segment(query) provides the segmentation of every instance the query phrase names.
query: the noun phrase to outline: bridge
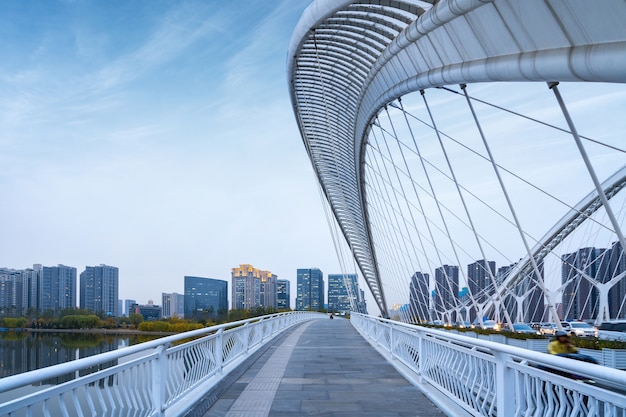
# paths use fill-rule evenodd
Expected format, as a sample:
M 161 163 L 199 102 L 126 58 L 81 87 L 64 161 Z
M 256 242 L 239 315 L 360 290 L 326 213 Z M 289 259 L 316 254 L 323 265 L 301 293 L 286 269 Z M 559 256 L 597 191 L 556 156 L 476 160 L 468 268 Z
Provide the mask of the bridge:
M 308 7 L 294 31 L 288 52 L 287 73 L 294 113 L 325 202 L 330 226 L 346 271 L 354 258 L 382 317 L 351 314 L 350 322 L 307 312 L 292 312 L 203 329 L 0 380 L 0 393 L 9 393 L 13 399 L 0 404 L 0 415 L 266 416 L 271 415 L 366 415 L 553 416 L 626 416 L 626 372 L 599 365 L 580 363 L 495 341 L 418 326 L 426 322 L 483 324 L 486 318 L 510 326 L 519 321 L 559 321 L 569 317 L 598 322 L 626 317 L 626 241 L 623 233 L 625 168 L 623 131 L 618 130 L 624 113 L 610 120 L 626 79 L 626 2 L 614 0 L 600 2 L 531 0 L 316 0 Z M 70 381 L 25 395 L 19 391 L 53 376 L 75 374 Z M 94 367 L 104 368 L 86 376 L 82 370 Z M 350 256 L 342 256 L 345 241 Z

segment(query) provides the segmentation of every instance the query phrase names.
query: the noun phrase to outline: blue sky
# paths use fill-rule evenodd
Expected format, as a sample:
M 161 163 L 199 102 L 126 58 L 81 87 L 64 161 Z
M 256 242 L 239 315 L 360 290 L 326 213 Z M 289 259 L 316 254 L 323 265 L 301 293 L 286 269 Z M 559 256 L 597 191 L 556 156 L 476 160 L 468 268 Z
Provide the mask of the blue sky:
M 108 264 L 120 267 L 120 297 L 160 303 L 161 292 L 182 292 L 184 274 L 230 280 L 230 268 L 248 262 L 291 280 L 293 299 L 297 267 L 319 267 L 326 274 L 340 271 L 310 164 L 293 117 L 286 81 L 286 52 L 293 29 L 310 0 L 97 1 L 83 0 L 0 1 L 0 189 L 4 200 L 0 207 L 0 266 L 25 269 L 35 263 L 72 265 L 81 272 L 86 265 Z M 486 109 L 479 109 L 483 120 L 492 122 L 490 134 L 503 139 L 498 154 L 508 157 L 530 178 L 545 180 L 547 189 L 575 204 L 592 187 L 569 136 L 538 132 L 535 124 L 527 128 Z M 622 85 L 566 85 L 560 86 L 581 133 L 623 148 L 625 92 Z M 486 84 L 471 86 L 471 93 L 534 117 L 565 126 L 553 96 L 543 83 L 520 85 Z M 550 211 L 523 191 L 520 196 L 537 239 L 565 212 L 561 205 Z M 623 154 L 588 144 L 602 180 L 624 163 Z M 452 134 L 462 136 L 469 126 L 459 115 L 467 111 L 450 107 L 437 113 Z M 466 166 L 480 191 L 489 191 L 470 164 Z M 434 104 L 450 102 L 450 96 L 428 91 Z M 523 256 L 519 241 L 506 254 L 513 260 Z M 389 300 L 389 304 L 407 302 L 404 282 L 401 295 Z M 494 229 L 490 217 L 483 218 L 489 228 Z M 372 300 L 369 312 L 376 314 Z
M 0 205 L 0 266 L 25 269 L 35 263 L 72 265 L 81 272 L 86 265 L 108 264 L 120 267 L 120 297 L 160 303 L 161 292 L 182 292 L 184 274 L 230 280 L 230 268 L 246 262 L 292 280 L 294 293 L 296 268 L 318 266 L 326 273 L 340 272 L 310 165 L 290 105 L 285 73 L 285 56 L 291 33 L 309 0 L 261 1 L 76 1 L 0 1 L 0 184 L 5 204 Z

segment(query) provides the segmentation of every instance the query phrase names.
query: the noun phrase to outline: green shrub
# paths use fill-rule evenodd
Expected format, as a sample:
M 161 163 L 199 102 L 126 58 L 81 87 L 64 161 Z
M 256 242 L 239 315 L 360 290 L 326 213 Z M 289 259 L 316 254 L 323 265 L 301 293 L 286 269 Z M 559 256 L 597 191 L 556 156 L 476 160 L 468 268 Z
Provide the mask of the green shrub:
M 23 328 L 26 326 L 27 322 L 26 318 L 19 318 L 7 317 L 2 319 L 2 326 L 4 327 L 13 329 L 18 328 Z
M 584 348 L 588 349 L 601 350 L 602 348 L 617 349 L 626 349 L 626 341 L 622 341 L 604 340 L 596 338 L 591 338 L 571 337 L 572 344 L 579 348 Z

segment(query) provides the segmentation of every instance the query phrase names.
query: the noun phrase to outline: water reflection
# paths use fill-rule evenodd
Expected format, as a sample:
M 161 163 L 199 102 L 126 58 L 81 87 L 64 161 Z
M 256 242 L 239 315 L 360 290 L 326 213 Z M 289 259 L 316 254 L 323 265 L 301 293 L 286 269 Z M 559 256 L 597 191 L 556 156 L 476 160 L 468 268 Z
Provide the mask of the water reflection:
M 2 332 L 0 336 L 0 378 L 34 370 L 110 351 L 154 339 L 154 336 L 137 335 L 119 336 L 101 334 L 67 333 L 58 334 L 30 332 Z M 52 385 L 59 384 L 90 373 L 116 365 L 117 359 L 91 368 L 82 369 L 78 372 L 62 376 L 49 380 L 41 381 L 40 385 Z

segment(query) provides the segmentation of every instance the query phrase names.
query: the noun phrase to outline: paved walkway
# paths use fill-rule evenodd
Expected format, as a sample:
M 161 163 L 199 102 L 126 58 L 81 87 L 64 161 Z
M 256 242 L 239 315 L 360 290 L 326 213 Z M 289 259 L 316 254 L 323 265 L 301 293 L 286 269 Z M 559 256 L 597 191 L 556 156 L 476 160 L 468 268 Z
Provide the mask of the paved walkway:
M 317 320 L 303 323 L 282 336 L 264 352 L 228 386 L 218 398 L 211 401 L 213 406 L 199 416 L 208 417 L 296 417 L 302 416 L 335 417 L 370 416 L 385 417 L 421 416 L 426 417 L 445 416 L 418 389 L 406 381 L 390 364 L 357 333 L 348 320 L 338 318 L 334 320 Z

